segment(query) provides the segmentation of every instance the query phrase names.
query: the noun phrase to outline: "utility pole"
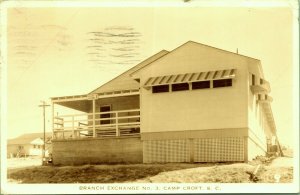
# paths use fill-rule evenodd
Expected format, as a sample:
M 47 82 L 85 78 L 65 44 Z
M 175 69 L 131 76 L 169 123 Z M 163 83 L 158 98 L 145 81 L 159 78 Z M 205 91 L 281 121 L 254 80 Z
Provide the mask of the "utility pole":
M 42 104 L 38 106 L 40 107 L 43 107 L 43 140 L 44 144 L 43 144 L 42 159 L 42 165 L 44 165 L 45 155 L 45 145 L 46 143 L 45 136 L 46 138 L 45 133 L 46 126 L 45 121 L 45 109 L 47 106 L 51 106 L 47 104 L 46 103 L 45 101 L 41 101 Z

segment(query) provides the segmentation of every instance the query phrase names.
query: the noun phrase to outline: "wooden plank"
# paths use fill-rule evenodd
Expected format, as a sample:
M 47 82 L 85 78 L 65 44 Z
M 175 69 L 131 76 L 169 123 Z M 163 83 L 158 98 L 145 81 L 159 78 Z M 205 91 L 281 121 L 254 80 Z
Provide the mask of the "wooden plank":
M 77 101 L 84 100 L 88 100 L 88 97 L 75 97 L 77 98 L 73 97 L 65 97 L 67 98 L 52 99 L 52 102 L 55 103 L 59 103 L 71 101 Z
M 130 123 L 119 123 L 120 127 L 122 125 L 140 125 L 140 122 L 134 122 Z
M 136 112 L 141 110 L 139 109 L 131 109 L 129 110 L 123 110 L 115 111 L 119 113 L 126 112 Z
M 63 125 L 63 123 L 58 123 L 54 122 L 53 124 L 59 125 Z
M 92 119 L 88 120 L 87 119 L 83 119 L 79 120 L 80 119 L 76 120 L 75 119 L 73 120 L 68 120 L 64 121 L 64 123 L 68 123 L 77 122 L 83 122 L 92 121 Z M 62 122 L 62 124 L 63 124 L 63 123 Z
M 118 117 L 118 119 L 127 119 L 136 118 L 140 118 L 140 115 L 129 115 L 131 116 Z
M 92 107 L 93 111 L 93 137 L 96 137 L 95 123 L 95 99 L 91 100 L 93 101 L 92 103 L 93 109 Z
M 77 116 L 86 116 L 90 114 L 86 113 L 83 113 L 85 114 L 79 114 L 65 115 L 60 115 L 57 117 L 62 118 L 70 117 Z M 57 118 L 56 116 L 55 118 Z

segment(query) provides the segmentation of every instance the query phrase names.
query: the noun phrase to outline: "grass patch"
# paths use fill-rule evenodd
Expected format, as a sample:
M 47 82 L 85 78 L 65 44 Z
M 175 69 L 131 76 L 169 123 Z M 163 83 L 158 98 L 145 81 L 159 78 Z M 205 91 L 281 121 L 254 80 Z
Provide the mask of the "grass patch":
M 74 166 L 59 167 L 43 166 L 28 168 L 12 171 L 8 171 L 8 178 L 19 181 L 22 183 L 111 183 L 128 182 L 156 175 L 161 172 L 177 170 L 197 167 L 202 166 L 209 166 L 209 164 L 203 164 L 205 165 L 197 164 L 153 164 L 149 165 L 145 164 L 139 164 L 135 165 L 96 165 Z

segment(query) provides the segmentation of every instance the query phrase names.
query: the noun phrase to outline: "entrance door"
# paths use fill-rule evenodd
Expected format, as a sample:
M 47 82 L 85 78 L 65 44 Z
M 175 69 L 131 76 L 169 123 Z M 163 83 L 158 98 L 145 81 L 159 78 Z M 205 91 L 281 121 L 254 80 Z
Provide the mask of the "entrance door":
M 107 112 L 111 111 L 111 105 L 102 105 L 104 106 L 100 106 L 100 112 Z M 107 118 L 111 118 L 111 114 L 110 113 L 106 113 L 104 114 L 100 114 L 100 118 L 102 119 Z M 107 119 L 109 120 L 102 120 L 101 119 L 100 124 L 110 124 L 111 122 L 111 120 Z

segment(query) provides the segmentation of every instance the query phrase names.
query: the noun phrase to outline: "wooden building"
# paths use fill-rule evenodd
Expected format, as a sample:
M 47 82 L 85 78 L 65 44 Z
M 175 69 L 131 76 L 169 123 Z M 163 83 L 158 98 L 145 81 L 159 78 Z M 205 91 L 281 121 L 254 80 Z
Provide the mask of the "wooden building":
M 57 97 L 52 98 L 53 113 L 55 113 L 55 104 L 81 111 L 81 114 L 53 116 L 53 164 L 115 163 L 120 162 L 134 163 L 195 162 L 210 162 L 247 161 L 259 155 L 264 155 L 276 132 L 275 124 L 271 109 L 270 84 L 264 77 L 260 60 L 190 41 L 171 51 L 163 50 L 147 59 L 110 81 L 91 92 L 84 95 Z
M 9 139 L 7 143 L 7 156 L 11 158 L 11 157 L 15 157 L 36 156 L 41 156 L 44 143 L 43 138 L 43 133 L 31 133 L 29 134 L 24 134 L 18 137 L 13 139 Z M 52 151 L 51 146 L 52 133 L 46 133 L 46 149 L 47 153 Z

